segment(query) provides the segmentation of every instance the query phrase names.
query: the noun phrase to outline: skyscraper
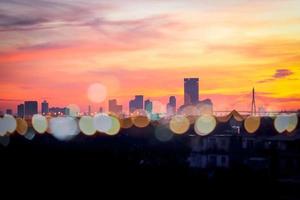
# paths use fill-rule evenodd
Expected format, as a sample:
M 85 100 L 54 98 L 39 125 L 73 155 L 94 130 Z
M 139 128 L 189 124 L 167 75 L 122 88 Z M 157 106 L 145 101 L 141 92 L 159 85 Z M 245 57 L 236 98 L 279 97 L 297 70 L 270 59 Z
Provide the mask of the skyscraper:
M 170 96 L 169 101 L 167 105 L 167 114 L 170 115 L 174 115 L 176 112 L 176 97 L 174 96 Z
M 123 109 L 122 105 L 118 105 L 117 102 L 117 100 L 115 99 L 111 99 L 113 100 L 109 100 L 109 112 L 114 112 L 112 113 L 120 114 L 122 113 L 122 109 Z
M 131 113 L 138 109 L 143 109 L 143 95 L 136 95 L 134 99 L 129 101 L 129 109 L 130 113 Z
M 38 102 L 36 101 L 25 101 L 24 104 L 24 113 L 26 117 L 30 117 L 33 116 L 33 115 L 38 113 Z
M 47 101 L 45 99 L 41 104 L 41 111 L 42 115 L 47 115 L 47 114 L 49 111 L 49 105 Z
M 152 113 L 153 107 L 152 101 L 150 101 L 149 99 L 145 101 L 144 104 L 144 108 L 148 113 Z
M 199 101 L 199 78 L 184 78 L 184 105 L 194 105 L 198 103 Z
M 17 107 L 17 116 L 23 118 L 24 116 L 24 104 L 19 104 Z

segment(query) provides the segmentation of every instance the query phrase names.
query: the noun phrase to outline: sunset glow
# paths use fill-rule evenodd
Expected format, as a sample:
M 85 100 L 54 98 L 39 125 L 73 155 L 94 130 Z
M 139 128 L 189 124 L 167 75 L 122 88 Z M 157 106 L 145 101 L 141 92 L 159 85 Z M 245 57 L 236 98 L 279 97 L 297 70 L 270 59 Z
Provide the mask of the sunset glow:
M 150 99 L 165 104 L 170 95 L 177 96 L 179 106 L 183 103 L 183 77 L 200 77 L 200 99 L 210 98 L 214 104 L 214 110 L 251 110 L 251 90 L 255 86 L 257 107 L 263 107 L 268 110 L 295 110 L 300 108 L 300 27 L 300 1 L 288 0 L 255 0 L 251 1 L 241 0 L 237 1 L 197 0 L 184 1 L 176 0 L 124 0 L 98 1 L 68 0 L 64 1 L 54 0 L 41 1 L 35 0 L 16 0 L 14 1 L 0 1 L 0 94 L 0 111 L 10 108 L 16 111 L 16 105 L 26 100 L 47 100 L 51 106 L 79 105 L 81 111 L 87 111 L 89 104 L 95 112 L 101 107 L 107 108 L 108 100 L 114 98 L 128 110 L 128 102 L 134 95 L 141 94 Z M 93 90 L 105 91 L 105 94 L 94 94 Z

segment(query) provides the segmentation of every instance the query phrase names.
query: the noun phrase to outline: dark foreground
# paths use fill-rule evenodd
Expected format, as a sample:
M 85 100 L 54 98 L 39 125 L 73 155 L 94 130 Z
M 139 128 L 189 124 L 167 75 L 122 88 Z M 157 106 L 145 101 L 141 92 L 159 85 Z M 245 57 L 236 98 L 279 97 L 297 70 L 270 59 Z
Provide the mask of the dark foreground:
M 259 198 L 263 197 L 277 199 L 300 199 L 300 185 L 297 181 L 281 180 L 269 173 L 270 169 L 262 170 L 253 170 L 243 166 L 236 166 L 228 168 L 209 168 L 205 169 L 193 168 L 189 165 L 188 158 L 191 153 L 190 141 L 193 137 L 187 136 L 177 136 L 167 142 L 159 142 L 151 135 L 143 134 L 144 129 L 136 129 L 134 135 L 130 135 L 126 131 L 114 137 L 104 136 L 99 136 L 88 137 L 81 134 L 72 140 L 67 142 L 58 141 L 49 135 L 36 135 L 32 142 L 19 135 L 10 136 L 10 144 L 6 147 L 0 146 L 2 181 L 12 181 L 23 187 L 29 184 L 34 184 L 34 187 L 43 187 L 43 185 L 51 183 L 55 190 L 61 187 L 99 187 L 102 191 L 106 187 L 119 191 L 120 189 L 144 191 L 150 194 L 158 192 L 177 194 L 182 193 L 188 196 L 198 194 L 213 197 L 220 196 L 224 197 Z

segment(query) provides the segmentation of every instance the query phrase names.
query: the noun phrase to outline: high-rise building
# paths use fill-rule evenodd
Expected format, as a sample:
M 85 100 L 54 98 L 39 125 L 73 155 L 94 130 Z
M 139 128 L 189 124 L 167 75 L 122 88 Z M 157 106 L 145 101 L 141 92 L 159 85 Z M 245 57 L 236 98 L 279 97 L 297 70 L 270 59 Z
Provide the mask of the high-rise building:
M 24 104 L 19 104 L 17 107 L 17 116 L 23 118 L 24 116 Z
M 47 115 L 49 111 L 49 105 L 47 101 L 45 99 L 41 104 L 41 111 L 42 115 Z
M 198 103 L 199 101 L 199 78 L 184 78 L 184 105 L 194 105 Z
M 26 117 L 28 117 L 33 116 L 33 115 L 38 113 L 38 102 L 36 101 L 25 101 L 24 104 L 24 109 L 25 107 L 24 112 Z
M 7 109 L 6 112 L 6 114 L 13 115 L 13 113 L 12 109 Z
M 167 115 L 174 115 L 176 112 L 176 97 L 174 96 L 170 96 L 169 101 L 167 105 Z
M 117 100 L 115 99 L 111 99 L 113 100 L 109 100 L 109 112 L 112 112 L 117 114 L 121 114 L 122 112 L 122 107 L 123 109 L 122 105 L 118 105 L 117 102 Z
M 145 101 L 144 104 L 144 108 L 148 113 L 152 113 L 153 108 L 153 104 L 152 101 L 150 101 L 149 99 Z
M 134 99 L 129 101 L 129 109 L 130 113 L 131 113 L 138 109 L 143 109 L 143 95 L 136 95 Z

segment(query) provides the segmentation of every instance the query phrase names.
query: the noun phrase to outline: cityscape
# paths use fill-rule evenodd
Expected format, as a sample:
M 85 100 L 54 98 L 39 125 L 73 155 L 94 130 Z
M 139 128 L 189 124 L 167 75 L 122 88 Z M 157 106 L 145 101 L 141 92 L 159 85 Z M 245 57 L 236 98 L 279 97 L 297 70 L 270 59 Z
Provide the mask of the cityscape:
M 25 195 L 41 192 L 38 187 L 46 189 L 43 195 L 63 191 L 73 194 L 83 191 L 85 187 L 89 190 L 85 195 L 95 192 L 99 195 L 106 191 L 115 191 L 155 195 L 184 193 L 185 198 L 236 198 L 293 200 L 300 199 L 300 59 L 300 0 L 189 0 L 113 0 L 109 1 L 95 0 L 16 0 L 6 1 L 0 0 L 0 146 L 1 182 L 12 190 L 26 189 Z

